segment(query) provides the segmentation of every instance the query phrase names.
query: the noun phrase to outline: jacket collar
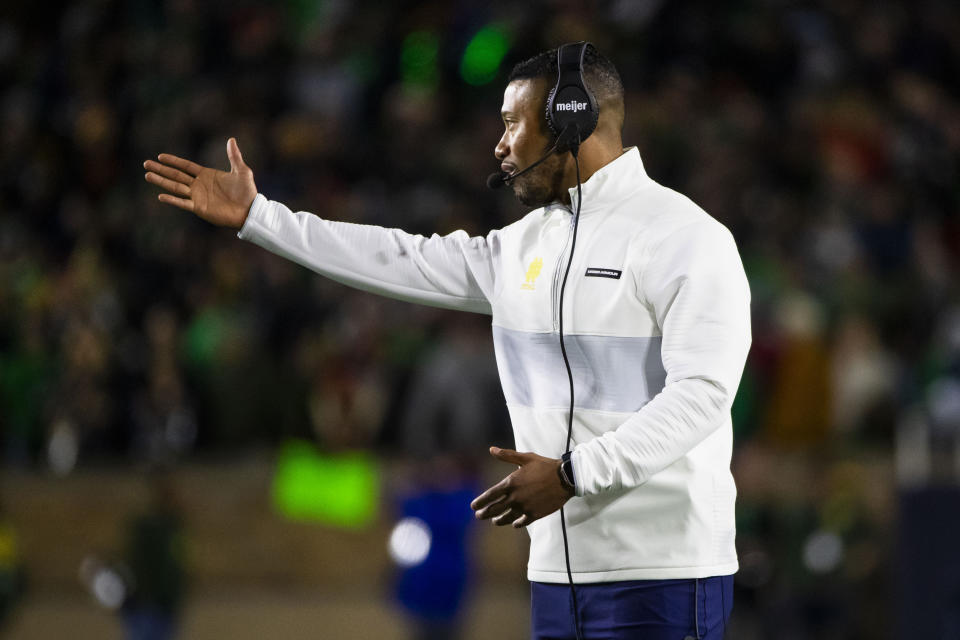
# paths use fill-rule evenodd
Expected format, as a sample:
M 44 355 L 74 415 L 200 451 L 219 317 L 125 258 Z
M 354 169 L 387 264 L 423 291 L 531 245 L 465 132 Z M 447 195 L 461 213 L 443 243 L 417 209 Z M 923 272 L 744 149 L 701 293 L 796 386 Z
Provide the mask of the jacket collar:
M 587 180 L 581 186 L 583 201 L 581 215 L 609 207 L 625 199 L 640 189 L 652 182 L 644 168 L 638 149 L 634 146 L 626 149 L 621 155 L 598 170 Z M 577 189 L 575 185 L 569 191 L 571 200 L 570 211 L 575 211 L 577 203 Z M 557 207 L 567 208 L 559 203 L 553 203 L 547 207 L 548 211 Z

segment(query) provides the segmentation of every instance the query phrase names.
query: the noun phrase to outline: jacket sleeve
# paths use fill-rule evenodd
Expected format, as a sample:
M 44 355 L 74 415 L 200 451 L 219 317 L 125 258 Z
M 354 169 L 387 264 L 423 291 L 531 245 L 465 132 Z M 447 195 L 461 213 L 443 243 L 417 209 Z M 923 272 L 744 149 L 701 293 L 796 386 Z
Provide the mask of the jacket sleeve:
M 652 308 L 662 332 L 662 360 L 667 376 L 663 390 L 619 427 L 575 448 L 572 457 L 578 496 L 635 487 L 679 459 L 728 421 L 751 341 L 749 288 L 735 242 L 726 227 L 711 219 L 690 224 L 672 232 L 654 248 L 639 281 L 640 294 Z
M 282 203 L 271 201 L 259 193 L 252 204 L 246 221 L 237 236 L 327 277 L 352 287 L 401 300 L 445 308 L 490 314 L 495 276 L 494 264 L 499 252 L 499 234 L 494 230 L 485 237 L 470 237 L 462 230 L 443 236 L 434 235 L 428 238 L 395 229 L 325 220 L 307 212 L 293 212 Z

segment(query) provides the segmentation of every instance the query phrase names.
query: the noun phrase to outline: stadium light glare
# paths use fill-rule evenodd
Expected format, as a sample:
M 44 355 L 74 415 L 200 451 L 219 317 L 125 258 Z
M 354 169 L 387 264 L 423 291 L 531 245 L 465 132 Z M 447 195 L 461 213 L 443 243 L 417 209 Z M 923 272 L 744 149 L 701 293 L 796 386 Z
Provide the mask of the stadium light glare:
M 490 83 L 495 79 L 500 66 L 509 48 L 509 39 L 505 30 L 497 25 L 489 25 L 482 28 L 472 39 L 466 47 L 460 66 L 460 73 L 465 82 L 472 85 L 482 85 Z
M 349 529 L 363 528 L 373 523 L 376 518 L 379 501 L 379 479 L 378 466 L 374 457 L 365 451 L 354 451 L 335 453 L 321 453 L 309 442 L 293 440 L 285 444 L 281 449 L 273 484 L 273 501 L 276 509 L 288 519 L 300 521 L 312 521 Z
M 401 519 L 394 528 L 389 539 L 388 548 L 391 558 L 401 567 L 408 568 L 421 564 L 428 556 L 431 548 L 432 536 L 429 526 L 421 518 L 411 517 Z

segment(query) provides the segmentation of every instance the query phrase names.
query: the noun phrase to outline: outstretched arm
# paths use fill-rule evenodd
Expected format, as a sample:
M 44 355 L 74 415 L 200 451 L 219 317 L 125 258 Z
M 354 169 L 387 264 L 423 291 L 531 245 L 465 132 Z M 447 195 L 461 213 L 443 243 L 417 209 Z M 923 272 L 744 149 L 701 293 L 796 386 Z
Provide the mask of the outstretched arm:
M 239 229 L 244 223 L 257 191 L 252 170 L 245 164 L 235 138 L 229 138 L 226 148 L 231 167 L 229 172 L 204 167 L 193 162 L 170 154 L 160 154 L 157 161 L 147 159 L 144 163 L 146 181 L 158 186 L 167 191 L 158 195 L 158 201 L 186 210 L 215 225 Z
M 359 289 L 416 303 L 482 313 L 491 313 L 490 298 L 494 291 L 494 265 L 499 248 L 498 231 L 493 231 L 486 237 L 470 237 L 463 231 L 427 238 L 395 229 L 325 220 L 306 212 L 294 212 L 281 203 L 270 201 L 258 194 L 252 171 L 244 162 L 235 138 L 226 142 L 231 171 L 218 171 L 170 154 L 159 154 L 158 159 L 145 161 L 145 180 L 166 190 L 157 197 L 160 201 L 191 212 L 213 224 L 240 230 L 239 237 L 330 278 Z

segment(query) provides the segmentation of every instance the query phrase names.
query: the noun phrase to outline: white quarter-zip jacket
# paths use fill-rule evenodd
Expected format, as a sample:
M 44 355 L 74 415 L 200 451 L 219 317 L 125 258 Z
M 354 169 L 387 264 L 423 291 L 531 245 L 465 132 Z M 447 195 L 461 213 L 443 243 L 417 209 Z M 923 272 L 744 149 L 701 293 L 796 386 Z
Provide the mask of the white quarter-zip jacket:
M 735 243 L 728 230 L 687 198 L 647 177 L 637 148 L 630 148 L 584 182 L 576 246 L 563 301 L 564 340 L 574 378 L 575 407 L 572 440 L 576 495 L 565 506 L 573 582 L 584 583 L 642 579 L 697 578 L 736 572 L 734 509 L 736 490 L 730 470 L 732 431 L 730 411 L 750 344 L 749 288 Z M 559 289 L 571 247 L 577 194 L 571 188 L 572 208 L 556 203 L 534 210 L 513 224 L 478 238 L 461 231 L 429 238 L 394 229 L 325 220 L 257 195 L 238 236 L 344 284 L 395 298 L 439 307 L 491 314 L 497 363 L 518 449 L 559 459 L 566 441 L 569 386 L 559 344 Z M 567 582 L 559 511 L 530 524 L 529 580 L 558 583 Z

